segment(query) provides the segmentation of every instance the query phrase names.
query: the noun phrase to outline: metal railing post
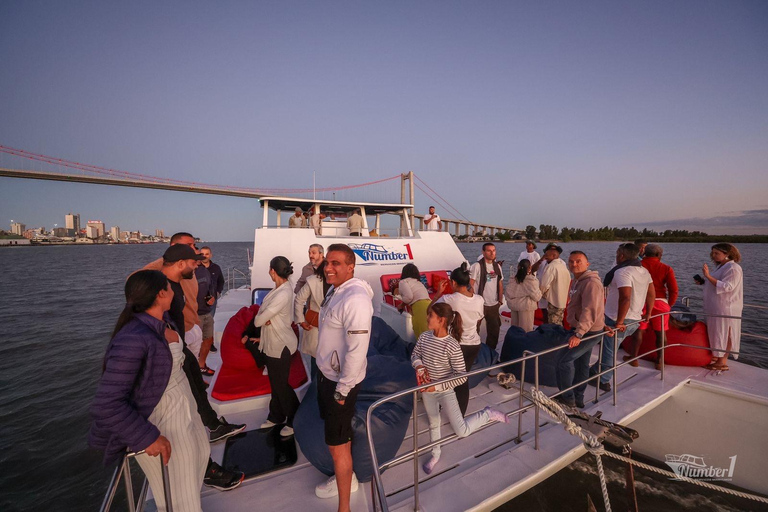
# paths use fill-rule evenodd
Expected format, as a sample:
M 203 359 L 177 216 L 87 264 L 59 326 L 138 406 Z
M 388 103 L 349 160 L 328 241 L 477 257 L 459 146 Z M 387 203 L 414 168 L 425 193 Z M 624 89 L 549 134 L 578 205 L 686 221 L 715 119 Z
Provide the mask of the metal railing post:
M 127 457 L 124 457 L 120 463 L 116 467 L 109 485 L 108 490 L 100 509 L 100 512 L 104 512 L 110 509 L 116 493 L 119 480 L 122 476 L 122 471 L 127 461 Z
M 539 450 L 539 422 L 540 408 L 537 402 L 535 409 L 534 415 L 535 421 L 535 442 L 534 446 L 535 450 Z M 534 375 L 535 383 L 535 388 L 538 393 L 539 389 L 539 358 L 538 354 L 534 360 L 535 368 L 535 377 Z M 518 415 L 522 416 L 522 412 Z
M 128 505 L 129 512 L 135 512 L 135 503 L 132 482 L 130 467 L 130 463 L 127 463 L 124 472 L 124 478 L 126 489 L 126 498 Z
M 521 363 L 521 374 L 519 396 L 519 408 L 523 408 L 523 398 L 525 375 L 525 365 L 526 361 L 524 359 Z M 518 413 L 518 431 L 517 442 L 520 443 L 521 442 L 522 428 L 522 413 Z
M 664 381 L 665 373 L 665 355 L 666 341 L 665 322 L 666 318 L 663 314 L 661 317 L 661 350 L 657 360 L 659 361 L 661 374 L 661 380 Z
M 600 340 L 599 344 L 598 359 L 597 365 L 598 371 L 598 375 L 602 370 L 602 357 L 606 335 L 603 335 Z M 596 376 L 595 391 L 595 403 L 599 402 L 599 390 L 600 378 Z
M 417 406 L 418 402 L 418 392 L 414 392 L 413 395 L 413 446 L 414 454 L 413 458 L 414 464 L 414 511 L 419 512 L 419 477 L 418 472 L 419 468 L 418 447 L 418 410 Z
M 617 373 L 616 368 L 618 364 L 618 350 L 620 343 L 618 342 L 619 332 L 620 331 L 616 330 L 613 339 L 614 346 L 613 349 L 613 367 L 612 371 L 613 395 L 613 406 L 617 406 Z M 600 380 L 598 378 L 598 388 L 599 390 L 599 384 Z M 623 336 L 622 339 L 623 342 Z
M 172 499 L 171 494 L 170 483 L 169 478 L 168 467 L 164 458 L 162 454 L 160 454 L 160 460 L 162 471 L 164 494 L 167 512 L 173 512 Z

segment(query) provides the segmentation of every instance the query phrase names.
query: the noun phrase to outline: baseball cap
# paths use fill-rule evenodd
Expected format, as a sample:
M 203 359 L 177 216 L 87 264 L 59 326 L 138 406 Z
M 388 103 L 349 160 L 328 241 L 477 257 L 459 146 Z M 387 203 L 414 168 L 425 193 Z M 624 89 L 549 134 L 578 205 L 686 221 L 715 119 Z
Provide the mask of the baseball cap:
M 206 259 L 202 254 L 196 254 L 192 248 L 183 244 L 177 244 L 169 247 L 165 252 L 163 256 L 163 261 L 170 263 L 185 260 L 196 260 L 198 261 Z

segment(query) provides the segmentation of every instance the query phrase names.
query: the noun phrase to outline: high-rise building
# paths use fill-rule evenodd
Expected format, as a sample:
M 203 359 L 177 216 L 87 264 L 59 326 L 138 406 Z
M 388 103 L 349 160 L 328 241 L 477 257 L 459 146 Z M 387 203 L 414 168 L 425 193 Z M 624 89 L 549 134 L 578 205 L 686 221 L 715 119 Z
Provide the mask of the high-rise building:
M 26 225 L 21 223 L 12 223 L 11 226 L 11 232 L 22 237 L 26 229 Z
M 96 228 L 97 236 L 91 236 L 91 231 L 87 231 L 87 238 L 98 238 L 105 235 L 106 231 L 104 222 L 97 220 L 89 220 L 87 224 L 87 228 L 91 227 Z
M 93 239 L 98 239 L 100 235 L 99 236 L 99 231 L 97 227 L 89 223 L 86 227 L 86 238 Z
M 163 238 L 164 238 L 164 231 L 161 229 L 156 229 L 156 237 Z
M 66 228 L 74 231 L 74 236 L 76 236 L 79 234 L 81 228 L 80 221 L 80 214 L 72 214 L 71 212 L 65 216 L 66 222 Z
M 112 226 L 110 230 L 110 234 L 113 241 L 119 241 L 120 239 L 120 230 L 119 226 Z

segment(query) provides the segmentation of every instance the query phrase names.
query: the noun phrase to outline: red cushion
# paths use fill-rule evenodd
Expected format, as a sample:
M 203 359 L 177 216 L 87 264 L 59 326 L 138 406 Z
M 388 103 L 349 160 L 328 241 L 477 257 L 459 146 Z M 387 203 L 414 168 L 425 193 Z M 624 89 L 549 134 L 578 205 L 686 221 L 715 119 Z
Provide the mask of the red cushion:
M 242 307 L 229 321 L 222 335 L 221 348 L 222 365 L 218 372 L 218 376 L 211 394 L 213 398 L 223 401 L 269 394 L 271 390 L 267 376 L 262 375 L 263 370 L 258 368 L 252 355 L 243 345 L 241 341 L 243 333 L 258 311 L 259 305 L 253 305 L 249 307 Z M 302 362 L 300 353 L 297 351 L 292 357 L 289 381 L 292 387 L 297 388 L 307 381 L 306 373 Z M 297 327 L 293 325 L 295 332 Z
M 665 364 L 680 366 L 702 366 L 709 363 L 712 356 L 711 351 L 687 347 L 673 347 L 665 350 Z M 696 322 L 690 330 L 678 329 L 671 325 L 668 331 L 666 344 L 670 345 L 679 343 L 710 348 L 705 322 Z M 656 338 L 655 333 L 652 329 L 647 329 L 643 337 L 643 341 L 639 354 L 645 353 L 656 348 L 655 342 Z M 626 351 L 631 339 L 633 346 L 635 341 L 633 337 L 622 342 L 622 346 Z M 645 359 L 655 361 L 658 353 L 643 357 Z

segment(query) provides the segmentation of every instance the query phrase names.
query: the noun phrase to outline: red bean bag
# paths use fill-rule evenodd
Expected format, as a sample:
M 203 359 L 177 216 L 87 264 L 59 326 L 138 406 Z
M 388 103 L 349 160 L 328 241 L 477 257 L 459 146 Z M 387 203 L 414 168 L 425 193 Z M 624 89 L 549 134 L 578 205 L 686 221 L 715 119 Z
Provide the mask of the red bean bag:
M 703 366 L 709 363 L 712 357 L 711 351 L 686 347 L 673 347 L 665 350 L 665 364 L 680 366 Z M 671 345 L 679 343 L 701 347 L 710 348 L 705 322 L 696 322 L 691 329 L 678 329 L 673 326 L 668 330 L 666 344 Z M 656 338 L 655 332 L 648 328 L 645 332 L 639 354 L 647 352 L 656 348 L 655 342 Z M 634 344 L 634 337 L 623 341 L 622 346 L 626 351 L 630 341 Z M 658 352 L 644 357 L 642 359 L 656 361 Z
M 222 362 L 211 396 L 219 401 L 227 401 L 271 394 L 271 389 L 268 378 L 256 364 L 251 354 L 241 343 L 242 334 L 248 324 L 252 321 L 259 309 L 258 304 L 248 307 L 243 307 L 230 319 L 223 333 L 220 347 Z M 289 383 L 295 389 L 307 382 L 307 378 L 300 352 L 296 351 L 291 358 L 291 366 L 289 376 Z M 297 331 L 295 324 L 293 329 Z

